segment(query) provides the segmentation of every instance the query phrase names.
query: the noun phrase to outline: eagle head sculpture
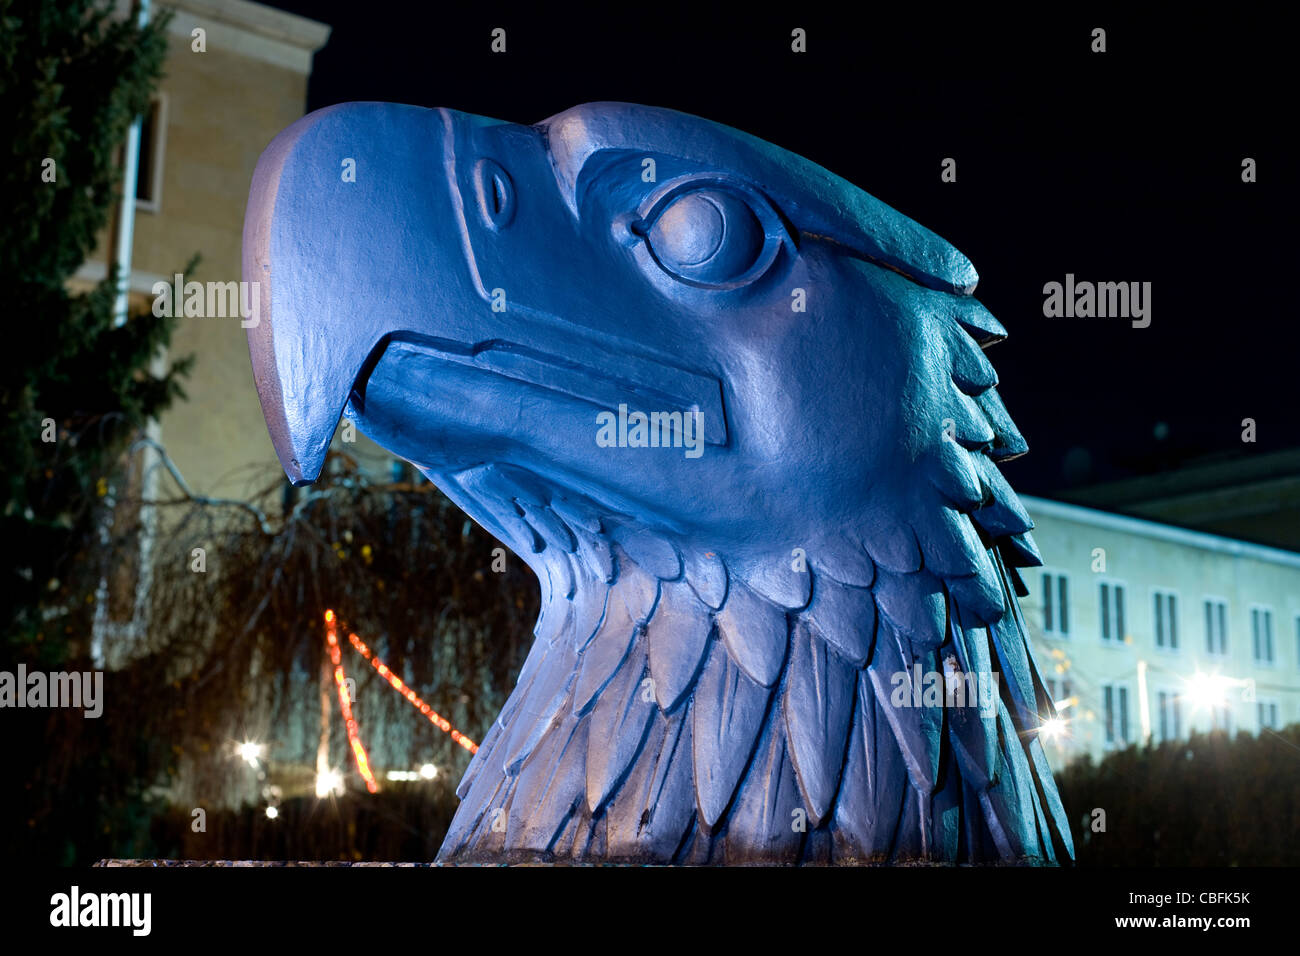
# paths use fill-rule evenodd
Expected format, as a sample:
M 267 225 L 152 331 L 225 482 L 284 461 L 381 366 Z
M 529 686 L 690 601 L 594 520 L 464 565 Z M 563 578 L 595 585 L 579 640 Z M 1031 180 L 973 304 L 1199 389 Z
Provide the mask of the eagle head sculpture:
M 618 103 L 584 104 L 528 127 L 449 110 L 354 102 L 316 112 L 283 131 L 259 159 L 242 239 L 244 280 L 257 283 L 258 321 L 248 331 L 254 377 L 275 450 L 295 485 L 316 479 L 342 413 L 385 448 L 408 460 L 535 571 L 543 596 L 536 637 L 514 690 L 459 784 L 460 805 L 438 859 L 458 862 L 556 860 L 686 863 L 1061 862 L 1072 859 L 1072 838 L 1037 731 L 1055 713 L 1027 643 L 1017 567 L 1039 563 L 1027 515 L 996 464 L 1027 449 L 998 396 L 984 349 L 1006 331 L 971 295 L 978 278 L 969 260 L 937 236 L 813 162 L 731 128 L 670 110 Z

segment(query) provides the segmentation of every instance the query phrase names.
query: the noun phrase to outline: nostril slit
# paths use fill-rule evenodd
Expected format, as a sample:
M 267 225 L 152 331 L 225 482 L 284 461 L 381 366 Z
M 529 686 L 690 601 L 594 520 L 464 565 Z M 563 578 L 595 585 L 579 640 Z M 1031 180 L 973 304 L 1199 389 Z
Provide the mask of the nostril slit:
M 492 230 L 498 230 L 509 224 L 513 217 L 515 201 L 513 184 L 508 174 L 499 164 L 489 158 L 480 159 L 475 170 L 475 185 L 477 190 L 479 205 L 484 222 Z

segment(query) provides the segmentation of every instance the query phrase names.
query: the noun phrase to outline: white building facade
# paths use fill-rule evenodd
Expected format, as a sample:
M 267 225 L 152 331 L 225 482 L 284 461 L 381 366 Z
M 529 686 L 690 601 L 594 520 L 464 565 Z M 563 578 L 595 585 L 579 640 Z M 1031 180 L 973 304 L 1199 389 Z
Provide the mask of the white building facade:
M 1097 761 L 1108 752 L 1134 744 L 1187 738 L 1190 733 L 1217 729 L 1258 734 L 1300 721 L 1300 553 L 1283 550 L 1034 497 L 1021 497 L 1035 524 L 1034 533 L 1045 567 L 1021 569 L 1030 593 L 1021 603 L 1039 664 L 1062 718 L 1044 734 L 1049 758 L 1057 768 L 1088 752 Z

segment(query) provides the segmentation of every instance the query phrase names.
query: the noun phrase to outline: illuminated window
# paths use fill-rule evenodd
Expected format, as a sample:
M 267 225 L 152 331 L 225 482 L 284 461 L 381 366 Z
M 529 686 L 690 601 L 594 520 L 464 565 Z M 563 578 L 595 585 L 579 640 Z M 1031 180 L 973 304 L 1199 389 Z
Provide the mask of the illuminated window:
M 1159 723 L 1159 736 L 1161 741 L 1171 741 L 1179 739 L 1181 735 L 1181 700 L 1175 692 L 1160 691 L 1157 695 L 1157 704 Z
M 1207 652 L 1211 654 L 1227 655 L 1227 624 L 1226 601 L 1211 598 L 1207 598 L 1204 603 L 1204 620 Z
M 1178 648 L 1177 602 L 1176 595 L 1170 592 L 1155 590 L 1153 594 L 1153 628 L 1156 646 L 1163 649 L 1174 650 Z
M 1259 727 L 1261 730 L 1268 729 L 1276 729 L 1278 726 L 1278 706 L 1275 701 L 1257 701 L 1257 714 Z
M 1123 745 L 1129 742 L 1128 689 L 1120 685 L 1106 684 L 1102 686 L 1105 729 L 1105 740 L 1108 745 Z
M 1042 588 L 1044 619 L 1043 628 L 1045 633 L 1061 637 L 1068 637 L 1070 624 L 1068 579 L 1064 575 L 1047 572 L 1042 575 Z
M 1100 605 L 1101 639 L 1106 642 L 1123 643 L 1125 634 L 1124 585 L 1102 581 L 1099 587 Z
M 1225 703 L 1211 706 L 1210 710 L 1213 729 L 1220 730 L 1230 733 L 1232 728 L 1231 723 L 1231 714 L 1229 705 Z
M 1265 608 L 1256 607 L 1251 609 L 1252 648 L 1254 660 L 1258 663 L 1271 665 L 1274 661 L 1272 617 L 1272 610 Z

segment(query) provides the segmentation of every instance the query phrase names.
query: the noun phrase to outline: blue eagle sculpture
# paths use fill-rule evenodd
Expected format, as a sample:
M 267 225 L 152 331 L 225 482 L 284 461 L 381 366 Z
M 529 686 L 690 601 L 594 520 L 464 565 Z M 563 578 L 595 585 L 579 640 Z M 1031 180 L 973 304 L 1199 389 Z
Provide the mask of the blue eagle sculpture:
M 1040 564 L 1028 516 L 997 466 L 1027 449 L 998 395 L 984 349 L 1006 331 L 971 295 L 978 278 L 970 262 L 942 239 L 815 163 L 734 129 L 675 111 L 620 103 L 583 104 L 529 127 L 444 109 L 352 102 L 313 113 L 281 132 L 260 158 L 252 184 L 243 240 L 244 280 L 257 283 L 258 320 L 247 331 L 255 381 L 277 456 L 295 485 L 317 478 L 341 414 L 421 472 L 534 570 L 543 593 L 535 640 L 512 693 L 459 784 L 460 805 L 438 856 L 442 862 L 567 861 L 692 864 L 934 862 L 1063 863 L 1073 858 L 1071 834 L 1037 731 L 1055 712 L 1031 653 L 1017 597 L 1026 593 L 1016 568 Z

